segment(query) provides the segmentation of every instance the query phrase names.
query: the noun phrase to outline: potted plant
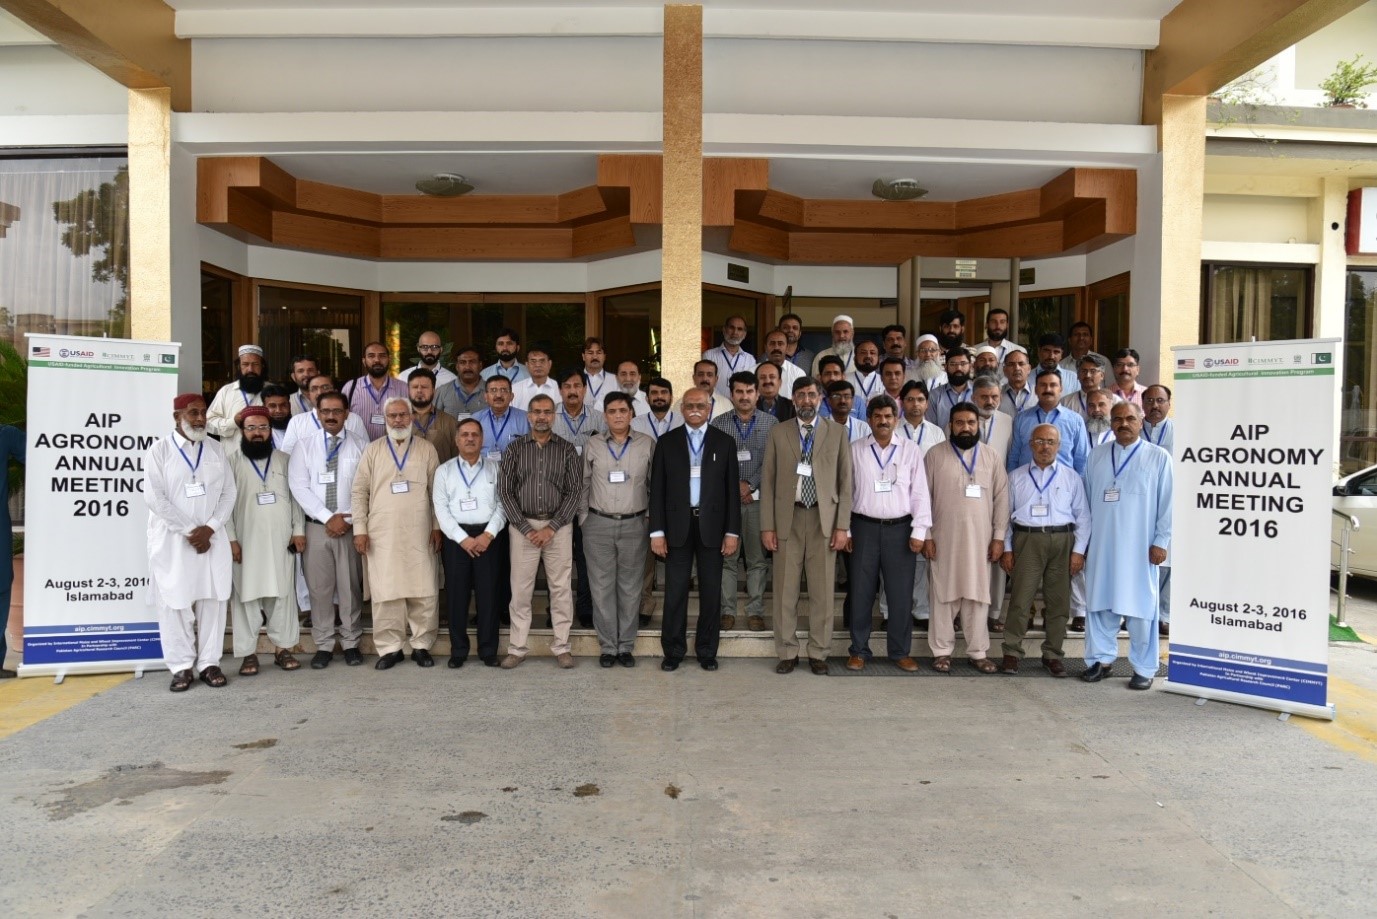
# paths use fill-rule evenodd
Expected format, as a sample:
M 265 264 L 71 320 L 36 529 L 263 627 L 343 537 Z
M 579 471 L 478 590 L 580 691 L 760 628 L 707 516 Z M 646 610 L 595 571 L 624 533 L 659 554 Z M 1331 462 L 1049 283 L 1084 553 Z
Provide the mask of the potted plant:
M 1350 108 L 1357 107 L 1366 108 L 1366 88 L 1377 83 L 1377 64 L 1361 64 L 1363 56 L 1360 52 L 1351 59 L 1338 62 L 1334 70 L 1319 86 L 1325 93 L 1325 106 Z

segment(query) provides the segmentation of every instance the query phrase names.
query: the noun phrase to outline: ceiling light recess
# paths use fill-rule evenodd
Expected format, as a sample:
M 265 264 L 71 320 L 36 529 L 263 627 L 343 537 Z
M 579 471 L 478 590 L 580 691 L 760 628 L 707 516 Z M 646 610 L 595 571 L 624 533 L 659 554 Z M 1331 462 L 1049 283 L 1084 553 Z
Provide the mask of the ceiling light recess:
M 474 186 L 466 182 L 464 176 L 451 173 L 437 173 L 430 178 L 420 180 L 415 183 L 417 190 L 427 195 L 439 197 L 450 197 L 464 195 L 473 190 Z
M 910 178 L 896 178 L 892 179 L 878 178 L 874 183 L 871 190 L 873 195 L 886 201 L 908 201 L 924 197 L 928 194 L 928 190 L 922 187 L 917 180 Z

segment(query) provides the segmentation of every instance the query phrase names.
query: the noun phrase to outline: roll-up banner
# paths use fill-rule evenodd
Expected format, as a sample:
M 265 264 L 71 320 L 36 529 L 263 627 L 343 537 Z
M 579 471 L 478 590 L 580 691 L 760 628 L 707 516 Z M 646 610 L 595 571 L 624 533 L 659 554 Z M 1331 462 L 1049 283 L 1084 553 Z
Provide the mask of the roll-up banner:
M 1175 348 L 1175 445 L 1170 648 L 1166 691 L 1326 719 L 1335 717 L 1327 692 L 1330 551 L 1336 339 L 1279 341 Z
M 143 456 L 152 443 L 172 430 L 172 404 L 177 392 L 179 344 L 31 334 L 26 347 L 29 365 L 26 487 L 24 645 L 20 677 L 134 671 L 163 666 L 157 619 L 148 603 L 147 508 L 143 493 Z

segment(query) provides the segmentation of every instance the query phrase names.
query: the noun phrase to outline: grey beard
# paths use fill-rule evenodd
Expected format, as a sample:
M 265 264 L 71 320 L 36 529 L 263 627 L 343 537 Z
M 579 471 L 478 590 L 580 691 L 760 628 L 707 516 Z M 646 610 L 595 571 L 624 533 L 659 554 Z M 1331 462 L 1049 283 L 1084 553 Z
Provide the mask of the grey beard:
M 930 381 L 944 373 L 944 369 L 942 364 L 935 360 L 924 360 L 919 363 L 917 370 L 917 375 L 920 380 L 924 382 Z
M 183 437 L 191 442 L 196 443 L 204 441 L 206 437 L 206 429 L 203 427 L 198 429 L 185 425 L 179 424 L 178 428 Z
M 846 342 L 834 344 L 833 349 L 837 355 L 845 361 L 849 361 L 854 351 L 854 342 Z
M 411 439 L 412 433 L 412 428 L 409 424 L 406 428 L 397 428 L 387 427 L 387 436 L 396 443 L 405 444 Z
M 1106 418 L 1092 418 L 1088 417 L 1086 420 L 1086 426 L 1088 431 L 1091 435 L 1096 437 L 1110 430 L 1110 421 Z

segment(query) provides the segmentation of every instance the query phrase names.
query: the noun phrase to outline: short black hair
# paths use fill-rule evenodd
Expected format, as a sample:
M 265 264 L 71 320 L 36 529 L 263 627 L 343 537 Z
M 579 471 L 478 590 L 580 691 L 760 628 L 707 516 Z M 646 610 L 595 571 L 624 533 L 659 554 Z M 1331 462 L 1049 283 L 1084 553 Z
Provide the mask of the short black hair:
M 930 394 L 925 382 L 920 380 L 910 380 L 904 384 L 900 392 L 900 398 L 903 399 L 912 391 L 916 390 L 922 393 L 926 397 Z
M 795 379 L 791 388 L 791 394 L 795 394 L 800 390 L 804 388 L 815 387 L 819 387 L 818 381 L 814 378 L 808 375 L 804 375 Z
M 839 380 L 828 384 L 826 388 L 828 397 L 844 392 L 854 393 L 855 388 L 849 381 L 843 380 Z
M 954 309 L 949 309 L 942 312 L 939 317 L 939 325 L 945 325 L 957 320 L 964 328 L 965 322 L 965 315 L 958 310 Z
M 494 341 L 501 338 L 506 337 L 519 345 L 521 342 L 520 334 L 515 329 L 508 327 L 503 327 L 498 332 L 495 337 Z
M 819 359 L 818 364 L 819 373 L 825 367 L 831 364 L 835 364 L 845 372 L 845 362 L 838 356 L 834 354 L 828 354 Z
M 1060 385 L 1061 382 L 1061 375 L 1058 369 L 1054 368 L 1042 368 L 1035 374 L 1035 381 L 1040 381 L 1043 377 L 1048 376 L 1056 377 Z
M 980 417 L 980 413 L 977 407 L 974 403 L 967 401 L 963 401 L 952 407 L 949 414 L 949 423 L 958 413 L 966 413 L 974 415 L 978 421 Z
M 880 394 L 870 399 L 867 404 L 866 409 L 866 417 L 870 418 L 879 410 L 888 408 L 897 415 L 901 414 L 896 403 L 891 397 L 886 394 Z
M 620 390 L 613 390 L 605 394 L 603 398 L 603 406 L 604 410 L 613 403 L 625 403 L 634 415 L 635 411 L 634 403 L 632 397 L 626 393 Z
M 895 356 L 887 356 L 881 360 L 879 367 L 882 368 L 886 365 L 898 365 L 901 369 L 906 370 L 907 368 L 907 364 L 903 358 Z
M 728 390 L 732 390 L 736 384 L 746 385 L 755 388 L 758 386 L 758 380 L 756 374 L 750 371 L 739 371 L 730 375 Z
M 667 379 L 661 376 L 657 376 L 650 379 L 647 383 L 647 393 L 650 387 L 664 388 L 673 394 L 673 384 Z
M 263 401 L 270 397 L 276 397 L 289 398 L 291 393 L 286 386 L 274 383 L 267 383 L 262 388 L 260 395 Z
M 1112 359 L 1117 360 L 1130 357 L 1136 361 L 1140 361 L 1140 355 L 1134 348 L 1120 348 L 1114 354 Z
M 894 324 L 887 325 L 882 329 L 881 336 L 882 339 L 888 336 L 889 332 L 896 331 L 907 338 L 907 333 L 906 328 L 903 324 Z
M 563 369 L 559 375 L 554 378 L 561 387 L 572 378 L 577 377 L 586 388 L 588 384 L 588 379 L 586 374 L 581 367 L 575 367 L 571 366 Z
M 411 380 L 419 378 L 422 379 L 429 379 L 433 387 L 436 383 L 436 377 L 434 372 L 424 367 L 417 367 L 412 369 L 406 382 L 409 384 Z

